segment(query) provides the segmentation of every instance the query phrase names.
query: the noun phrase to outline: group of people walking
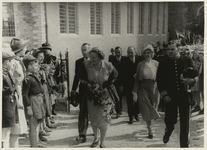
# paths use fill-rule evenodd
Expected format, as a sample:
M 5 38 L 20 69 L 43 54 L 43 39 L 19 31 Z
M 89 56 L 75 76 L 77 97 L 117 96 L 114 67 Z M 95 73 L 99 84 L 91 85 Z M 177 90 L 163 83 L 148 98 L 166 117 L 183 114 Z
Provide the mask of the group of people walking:
M 196 70 L 194 62 L 190 56 L 185 56 L 180 54 L 182 47 L 180 44 L 169 43 L 163 45 L 163 55 L 157 56 L 154 60 L 155 50 L 151 45 L 147 45 L 141 52 L 142 56 L 136 55 L 136 51 L 133 46 L 129 46 L 127 50 L 127 56 L 122 56 L 122 48 L 118 47 L 111 49 L 112 55 L 109 56 L 108 62 L 104 60 L 104 54 L 102 49 L 98 47 L 90 48 L 90 43 L 85 43 L 81 47 L 83 58 L 76 61 L 75 75 L 73 84 L 72 93 L 76 92 L 78 83 L 79 83 L 79 95 L 80 111 L 78 121 L 78 127 L 79 135 L 76 139 L 77 141 L 82 143 L 86 141 L 86 134 L 88 126 L 88 120 L 90 120 L 94 135 L 94 139 L 90 147 L 95 147 L 100 143 L 101 148 L 107 147 L 105 142 L 105 138 L 111 119 L 111 114 L 115 111 L 117 119 L 122 113 L 122 96 L 126 94 L 127 105 L 129 120 L 128 124 L 132 124 L 135 118 L 139 122 L 138 114 L 141 113 L 142 119 L 146 121 L 148 132 L 148 138 L 152 139 L 153 136 L 151 124 L 151 120 L 155 120 L 159 118 L 158 107 L 160 103 L 160 99 L 164 101 L 165 121 L 166 126 L 165 133 L 163 137 L 163 142 L 167 143 L 177 121 L 178 111 L 180 118 L 180 147 L 189 147 L 189 127 L 191 107 L 192 102 L 191 89 L 194 85 L 199 83 L 202 86 L 203 75 L 202 68 Z
M 10 49 L 4 49 L 3 47 L 2 54 L 3 83 L 2 94 L 2 144 L 4 148 L 13 147 L 19 147 L 18 142 L 19 135 L 23 134 L 27 135 L 29 130 L 30 147 L 46 147 L 46 143 L 47 139 L 45 136 L 49 136 L 52 131 L 52 128 L 56 128 L 54 117 L 51 115 L 56 115 L 55 110 L 55 100 L 59 93 L 63 87 L 63 84 L 59 83 L 60 81 L 58 64 L 58 61 L 55 56 L 51 55 L 52 48 L 49 43 L 43 43 L 41 47 L 28 51 L 26 47 L 30 41 L 17 38 L 13 38 L 10 43 Z
M 133 124 L 134 120 L 139 121 L 139 112 L 146 123 L 149 139 L 153 139 L 152 125 L 151 121 L 159 118 L 158 107 L 161 102 L 165 113 L 165 117 L 164 121 L 166 126 L 163 138 L 164 143 L 168 142 L 177 122 L 178 111 L 179 112 L 180 122 L 180 147 L 189 147 L 189 132 L 192 97 L 197 100 L 197 104 L 195 108 L 200 106 L 200 102 L 197 97 L 203 101 L 203 61 L 202 59 L 203 53 L 200 53 L 199 64 L 195 62 L 196 58 L 180 54 L 181 45 L 172 43 L 164 44 L 162 50 L 164 55 L 155 55 L 162 49 L 156 49 L 151 45 L 145 46 L 141 52 L 141 56 L 138 56 L 134 47 L 130 45 L 127 50 L 127 56 L 122 55 L 123 49 L 118 46 L 111 50 L 112 54 L 107 61 L 105 59 L 104 50 L 98 47 L 91 47 L 89 43 L 83 43 L 81 46 L 82 57 L 75 62 L 75 74 L 70 95 L 74 95 L 78 92 L 78 103 L 80 109 L 78 119 L 78 129 L 79 135 L 75 140 L 83 144 L 87 140 L 86 136 L 89 120 L 93 131 L 94 137 L 91 147 L 95 147 L 106 148 L 105 138 L 107 134 L 107 130 L 111 122 L 111 115 L 115 113 L 117 120 L 122 114 L 123 108 L 122 101 L 122 97 L 126 95 L 127 109 L 129 119 L 128 123 Z M 56 128 L 51 115 L 56 115 L 55 110 L 55 100 L 64 90 L 64 85 L 60 81 L 60 72 L 64 72 L 59 66 L 65 65 L 59 63 L 56 57 L 51 54 L 52 47 L 47 43 L 43 43 L 41 47 L 30 52 L 25 56 L 27 42 L 21 39 L 15 38 L 10 42 L 11 50 L 2 50 L 3 74 L 3 86 L 2 93 L 3 99 L 2 108 L 2 138 L 4 147 L 18 147 L 18 136 L 28 131 L 27 123 L 29 126 L 30 147 L 45 147 L 47 139 L 43 137 L 48 135 L 52 128 Z M 191 90 L 194 91 L 193 96 Z

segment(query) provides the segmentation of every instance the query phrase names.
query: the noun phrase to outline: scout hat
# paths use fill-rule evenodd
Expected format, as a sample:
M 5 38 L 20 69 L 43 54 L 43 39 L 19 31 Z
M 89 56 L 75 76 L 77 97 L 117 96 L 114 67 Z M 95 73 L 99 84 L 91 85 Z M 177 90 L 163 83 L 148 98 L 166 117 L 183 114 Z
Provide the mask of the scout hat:
M 48 42 L 44 42 L 46 43 L 43 43 L 41 48 L 39 48 L 43 50 L 46 49 L 50 49 L 51 52 L 52 50 L 51 46 Z
M 22 61 L 26 68 L 27 68 L 30 62 L 35 61 L 36 61 L 36 58 L 31 55 L 27 55 L 29 56 L 24 57 Z
M 18 38 L 13 38 L 10 43 L 10 46 L 13 52 L 16 53 L 22 51 L 27 44 L 28 44 L 29 40 L 25 40 Z
M 35 57 L 37 57 L 38 54 L 43 52 L 43 49 L 42 51 L 39 47 L 38 49 L 34 49 L 32 55 Z
M 13 52 L 10 50 L 3 49 L 2 52 L 2 59 L 13 59 L 15 56 L 14 52 Z

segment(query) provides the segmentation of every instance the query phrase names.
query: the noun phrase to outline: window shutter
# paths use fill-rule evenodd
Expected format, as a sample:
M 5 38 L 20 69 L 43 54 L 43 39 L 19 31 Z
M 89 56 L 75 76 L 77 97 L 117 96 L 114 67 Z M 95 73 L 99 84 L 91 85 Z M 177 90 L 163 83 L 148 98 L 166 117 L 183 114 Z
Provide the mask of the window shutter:
M 111 3 L 111 33 L 114 34 L 119 34 L 120 32 L 120 3 Z
M 13 3 L 9 2 L 3 2 L 2 5 L 2 28 L 3 28 L 2 32 L 2 36 L 5 37 L 10 37 L 15 36 L 15 25 L 14 14 Z
M 134 27 L 133 24 L 134 16 L 134 12 L 133 3 L 132 2 L 128 2 L 127 5 L 127 33 L 129 34 L 133 34 Z
M 66 28 L 67 27 L 66 22 L 66 5 L 67 7 L 66 3 L 59 3 L 59 8 L 60 22 L 60 33 L 67 33 Z
M 76 23 L 77 18 L 76 7 L 76 3 L 68 3 L 62 2 L 60 3 L 59 4 L 59 9 L 60 25 L 60 33 L 73 33 L 71 34 L 78 32 L 76 31 L 77 21 Z

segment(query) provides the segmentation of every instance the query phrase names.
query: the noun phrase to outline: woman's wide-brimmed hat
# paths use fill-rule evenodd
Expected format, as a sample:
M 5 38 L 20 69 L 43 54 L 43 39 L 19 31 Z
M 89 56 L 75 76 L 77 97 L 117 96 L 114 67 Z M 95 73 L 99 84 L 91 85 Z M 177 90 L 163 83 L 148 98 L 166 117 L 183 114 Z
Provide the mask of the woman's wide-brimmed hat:
M 10 43 L 10 46 L 13 52 L 16 53 L 17 53 L 23 50 L 25 46 L 29 43 L 29 40 L 25 40 L 18 38 L 13 38 Z
M 152 45 L 148 44 L 142 51 L 142 55 L 143 54 L 145 50 L 151 50 L 152 53 L 154 53 L 154 47 L 153 49 Z

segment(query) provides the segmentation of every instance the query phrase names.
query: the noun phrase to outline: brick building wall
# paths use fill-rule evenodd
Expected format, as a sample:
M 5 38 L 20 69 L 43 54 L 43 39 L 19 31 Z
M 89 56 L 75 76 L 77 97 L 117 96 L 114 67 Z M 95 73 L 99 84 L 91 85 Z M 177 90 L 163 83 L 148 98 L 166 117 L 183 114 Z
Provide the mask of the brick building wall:
M 27 2 L 19 3 L 21 2 L 17 3 L 13 3 L 14 7 L 15 28 L 15 37 L 17 37 L 25 39 L 29 39 L 30 41 L 27 47 L 29 49 L 36 48 L 40 47 L 42 43 L 46 41 L 45 23 L 44 4 L 45 3 L 33 3 Z M 10 43 L 10 42 L 13 37 L 3 37 L 2 40 L 3 43 Z

